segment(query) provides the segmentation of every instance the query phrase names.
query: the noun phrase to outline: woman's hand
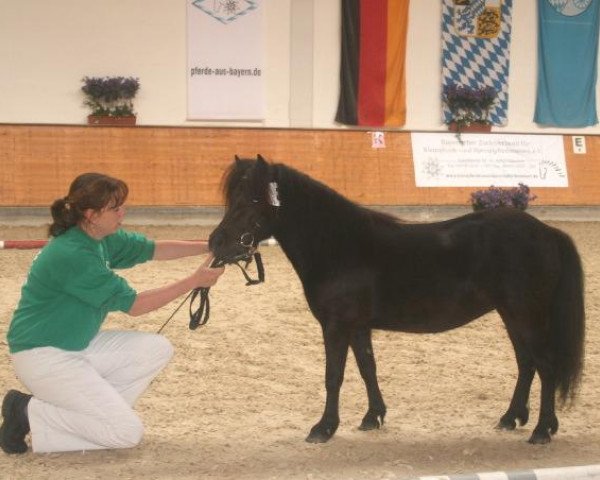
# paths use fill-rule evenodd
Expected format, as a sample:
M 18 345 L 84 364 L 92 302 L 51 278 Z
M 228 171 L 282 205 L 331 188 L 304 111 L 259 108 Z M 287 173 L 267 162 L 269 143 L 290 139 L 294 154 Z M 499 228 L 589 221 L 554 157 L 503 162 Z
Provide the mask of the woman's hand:
M 215 284 L 224 271 L 224 267 L 212 268 L 210 266 L 214 258 L 211 253 L 196 271 L 189 276 L 165 286 L 142 292 L 137 295 L 133 304 L 128 313 L 133 316 L 137 316 L 158 309 L 183 294 L 198 287 L 209 287 Z
M 205 260 L 202 264 L 196 271 L 194 274 L 197 283 L 196 287 L 210 287 L 214 285 L 223 273 L 225 269 L 224 267 L 218 267 L 214 268 L 210 267 L 211 264 L 214 259 L 213 254 L 209 254 Z

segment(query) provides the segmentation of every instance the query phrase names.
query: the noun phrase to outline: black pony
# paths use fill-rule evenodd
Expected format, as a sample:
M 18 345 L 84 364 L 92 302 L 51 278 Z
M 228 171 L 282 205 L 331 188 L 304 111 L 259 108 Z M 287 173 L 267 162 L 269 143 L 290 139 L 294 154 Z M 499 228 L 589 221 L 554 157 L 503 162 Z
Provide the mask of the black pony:
M 261 240 L 274 236 L 299 275 L 311 311 L 322 326 L 326 357 L 326 402 L 323 416 L 306 437 L 309 442 L 325 442 L 333 436 L 339 424 L 339 397 L 348 349 L 352 348 L 368 393 L 368 409 L 359 428 L 363 430 L 378 428 L 384 419 L 386 408 L 378 384 L 371 338 L 372 329 L 425 333 L 441 332 L 461 326 L 495 309 L 501 316 L 515 351 L 518 368 L 518 377 L 511 402 L 499 421 L 498 428 L 511 430 L 528 422 L 530 388 L 536 371 L 541 379 L 541 402 L 539 419 L 528 442 L 539 444 L 548 443 L 559 428 L 555 410 L 555 391 L 562 403 L 574 397 L 582 369 L 585 325 L 582 270 L 579 256 L 571 239 L 564 233 L 519 210 L 510 208 L 481 211 L 443 222 L 424 224 L 401 223 L 393 217 L 356 205 L 321 183 L 285 165 L 268 163 L 259 155 L 256 160 L 236 159 L 225 178 L 226 212 L 220 224 L 210 236 L 210 247 L 218 258 L 251 252 Z

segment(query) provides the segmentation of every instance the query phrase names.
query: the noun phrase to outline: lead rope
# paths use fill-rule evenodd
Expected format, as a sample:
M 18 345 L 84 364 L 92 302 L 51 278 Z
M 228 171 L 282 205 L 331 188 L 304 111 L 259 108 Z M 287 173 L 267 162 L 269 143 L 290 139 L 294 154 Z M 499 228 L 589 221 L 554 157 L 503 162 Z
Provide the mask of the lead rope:
M 194 330 L 207 323 L 210 315 L 209 287 L 199 287 L 192 290 L 184 299 L 170 316 L 163 324 L 157 332 L 159 335 L 164 328 L 181 308 L 186 301 L 190 298 L 189 311 L 190 320 L 189 323 L 189 329 Z M 250 257 L 243 266 L 237 261 L 227 262 L 223 260 L 214 259 L 210 266 L 212 268 L 217 268 L 227 264 L 234 264 L 238 266 L 242 272 L 247 282 L 245 286 L 255 285 L 264 282 L 265 278 L 265 274 L 264 267 L 260 253 L 256 252 L 253 256 L 256 263 L 258 278 L 253 280 L 247 272 L 247 269 L 253 257 Z M 198 308 L 194 311 L 193 306 L 194 302 L 197 297 L 201 298 Z

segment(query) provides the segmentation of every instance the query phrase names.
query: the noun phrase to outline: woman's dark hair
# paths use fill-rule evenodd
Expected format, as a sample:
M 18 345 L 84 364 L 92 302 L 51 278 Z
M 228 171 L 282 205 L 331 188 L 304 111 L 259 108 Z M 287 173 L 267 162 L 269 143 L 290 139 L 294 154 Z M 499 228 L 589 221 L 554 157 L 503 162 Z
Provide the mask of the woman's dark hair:
M 124 181 L 99 173 L 84 173 L 75 178 L 71 185 L 67 196 L 54 201 L 50 208 L 53 222 L 49 227 L 49 235 L 55 237 L 60 235 L 70 228 L 80 223 L 84 218 L 85 211 L 91 209 L 98 212 L 110 204 L 114 207 L 118 207 L 126 201 L 128 194 L 128 186 Z

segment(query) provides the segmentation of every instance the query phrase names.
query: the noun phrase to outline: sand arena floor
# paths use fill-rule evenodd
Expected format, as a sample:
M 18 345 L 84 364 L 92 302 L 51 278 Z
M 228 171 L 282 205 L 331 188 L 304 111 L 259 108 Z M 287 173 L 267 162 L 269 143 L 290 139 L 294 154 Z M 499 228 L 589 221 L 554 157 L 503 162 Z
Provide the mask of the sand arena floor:
M 263 247 L 267 283 L 247 288 L 237 267 L 228 268 L 219 284 L 211 290 L 211 319 L 206 327 L 189 332 L 186 305 L 162 332 L 173 342 L 176 352 L 173 360 L 136 405 L 147 429 L 141 446 L 130 450 L 17 456 L 0 455 L 0 478 L 9 480 L 24 479 L 239 479 L 406 479 L 425 474 L 445 474 L 593 464 L 600 462 L 600 325 L 600 255 L 597 246 L 600 235 L 600 222 L 548 222 L 570 233 L 582 254 L 586 278 L 587 333 L 586 364 L 579 398 L 573 409 L 558 412 L 561 428 L 550 445 L 534 447 L 526 443 L 538 413 L 539 381 L 535 380 L 531 403 L 532 421 L 513 432 L 500 432 L 493 428 L 508 404 L 517 374 L 510 343 L 497 315 L 492 313 L 467 326 L 448 333 L 427 335 L 375 332 L 374 341 L 380 384 L 389 410 L 382 430 L 361 433 L 357 428 L 366 409 L 366 394 L 351 353 L 341 397 L 341 424 L 335 437 L 327 444 L 315 445 L 303 441 L 312 425 L 320 418 L 324 402 L 324 357 L 320 328 L 308 310 L 298 279 L 279 247 Z M 36 251 L 0 250 L 0 366 L 2 389 L 20 387 L 8 360 L 5 333 L 29 265 Z M 188 260 L 148 263 L 122 273 L 140 291 L 180 278 L 193 270 L 195 263 Z M 104 326 L 109 329 L 137 329 L 155 333 L 180 302 L 174 302 L 159 311 L 137 318 L 111 313 Z M 133 226 L 154 238 L 205 238 L 210 230 L 205 226 Z M 43 239 L 43 227 L 0 226 L 0 239 Z

